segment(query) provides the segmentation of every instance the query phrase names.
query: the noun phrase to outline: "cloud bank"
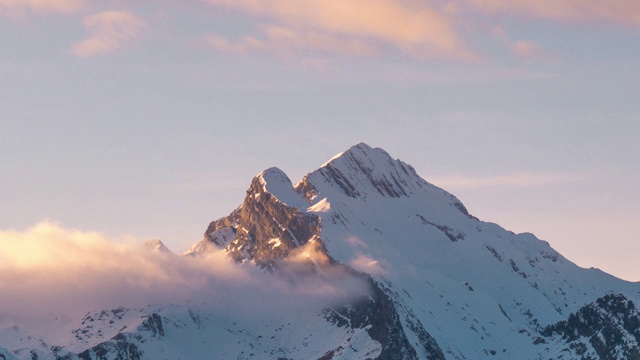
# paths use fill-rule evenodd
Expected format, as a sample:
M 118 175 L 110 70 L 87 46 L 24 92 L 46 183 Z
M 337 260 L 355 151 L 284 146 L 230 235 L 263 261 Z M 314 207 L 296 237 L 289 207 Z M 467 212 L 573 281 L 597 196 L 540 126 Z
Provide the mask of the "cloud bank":
M 328 267 L 320 276 L 310 273 L 296 273 L 290 268 L 285 277 L 264 273 L 251 264 L 236 264 L 221 251 L 204 258 L 178 256 L 174 254 L 146 250 L 134 239 L 115 241 L 101 234 L 65 228 L 49 221 L 44 221 L 27 230 L 0 230 L 0 291 L 2 298 L 0 305 L 0 327 L 17 324 L 33 328 L 43 327 L 50 319 L 64 317 L 75 319 L 92 310 L 113 309 L 118 307 L 137 308 L 150 304 L 189 303 L 210 303 L 223 310 L 246 314 L 253 312 L 280 311 L 299 303 L 319 309 L 333 303 L 366 293 L 367 289 L 364 282 L 337 268 Z M 260 309 L 255 309 L 254 299 L 262 299 Z M 291 258 L 290 263 L 300 262 L 298 258 Z
M 201 11 L 195 18 L 200 16 L 209 17 L 211 24 L 182 39 L 185 45 L 199 41 L 218 51 L 238 55 L 267 54 L 318 62 L 331 55 L 350 57 L 368 57 L 392 54 L 410 57 L 417 60 L 434 59 L 458 62 L 474 62 L 491 59 L 490 49 L 483 45 L 482 37 L 491 36 L 491 27 L 516 22 L 540 23 L 542 27 L 550 22 L 580 24 L 611 24 L 635 29 L 640 26 L 640 2 L 628 0 L 539 0 L 455 0 L 449 1 L 377 0 L 361 1 L 345 0 L 201 0 L 194 2 L 157 3 L 108 2 L 93 0 L 0 0 L 0 14 L 19 20 L 25 20 L 32 16 L 66 14 L 65 21 L 83 22 L 89 37 L 70 46 L 70 53 L 81 58 L 89 58 L 110 53 L 123 48 L 140 38 L 152 22 L 155 30 L 152 35 L 167 34 L 182 36 L 190 26 L 171 27 L 183 11 Z M 502 44 L 511 56 L 521 59 L 534 59 L 547 57 L 547 44 L 524 38 Z M 233 20 L 217 24 L 221 14 Z M 237 30 L 246 22 L 254 29 Z
M 371 54 L 382 46 L 391 46 L 418 57 L 437 57 L 442 58 L 469 59 L 474 57 L 473 53 L 464 43 L 454 29 L 454 22 L 444 9 L 438 9 L 426 3 L 386 0 L 373 0 L 365 2 L 334 0 L 312 0 L 303 2 L 292 0 L 205 0 L 211 5 L 239 10 L 270 23 L 264 29 L 264 40 L 258 40 L 253 37 L 242 39 L 238 42 L 233 42 L 217 35 L 218 39 L 213 45 L 218 49 L 236 52 L 240 49 L 246 50 L 257 47 L 269 47 L 277 51 L 300 47 L 301 40 L 311 39 L 305 46 L 325 51 L 334 51 L 339 53 L 352 52 L 358 55 Z M 273 29 L 286 29 L 292 36 L 274 38 Z

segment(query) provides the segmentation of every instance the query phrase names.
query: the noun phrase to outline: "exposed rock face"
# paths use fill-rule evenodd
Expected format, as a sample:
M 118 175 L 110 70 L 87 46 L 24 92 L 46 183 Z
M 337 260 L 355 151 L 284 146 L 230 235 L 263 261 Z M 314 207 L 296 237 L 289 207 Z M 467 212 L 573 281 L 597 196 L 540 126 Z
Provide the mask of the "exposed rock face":
M 104 360 L 108 359 L 123 360 L 139 360 L 149 358 L 144 356 L 144 352 L 139 348 L 149 339 L 160 339 L 165 335 L 163 325 L 163 321 L 161 316 L 155 312 L 150 314 L 141 316 L 141 323 L 137 328 L 137 332 L 120 332 L 107 341 L 98 344 L 78 354 L 79 358 L 85 360 Z M 102 311 L 100 315 L 106 319 L 122 317 L 120 314 L 126 310 L 117 309 L 110 312 Z
M 253 179 L 240 211 L 236 236 L 227 249 L 229 253 L 235 260 L 240 261 L 247 259 L 255 261 L 259 266 L 272 269 L 277 261 L 287 256 L 295 249 L 305 245 L 313 239 L 320 240 L 320 218 L 316 215 L 287 204 L 282 201 L 275 195 L 267 191 L 264 172 Z M 288 183 L 278 185 L 288 186 L 292 190 L 291 182 L 285 176 L 282 180 Z M 276 169 L 269 169 L 271 173 L 280 171 Z
M 230 256 L 238 262 L 246 260 L 253 261 L 260 267 L 270 270 L 275 270 L 276 263 L 286 257 L 294 250 L 311 242 L 315 246 L 317 251 L 326 252 L 320 239 L 320 218 L 316 215 L 298 207 L 285 203 L 280 197 L 267 190 L 270 185 L 288 192 L 289 200 L 297 205 L 306 204 L 303 198 L 294 192 L 290 180 L 279 169 L 271 168 L 256 176 L 252 181 L 242 205 L 228 216 L 211 222 L 206 231 L 203 240 L 188 250 L 186 254 L 205 253 L 210 249 L 225 249 Z
M 567 320 L 547 327 L 542 331 L 542 335 L 551 339 L 560 338 L 566 345 L 566 349 L 574 358 L 611 360 L 622 359 L 640 359 L 640 315 L 633 302 L 629 300 L 622 294 L 615 295 L 611 294 L 598 299 L 594 302 L 582 308 L 569 316 Z
M 241 209 L 241 206 L 232 212 L 229 216 L 216 220 L 210 223 L 205 233 L 205 240 L 208 240 L 213 243 L 219 247 L 223 247 L 227 246 L 230 241 L 226 236 L 220 236 L 220 230 L 225 229 L 233 229 L 233 233 L 234 235 L 238 226 Z
M 211 222 L 205 231 L 203 240 L 196 243 L 187 250 L 183 255 L 190 256 L 205 256 L 209 253 L 226 247 L 235 239 L 240 216 L 241 209 L 240 207 L 236 209 L 228 216 Z
M 143 355 L 138 346 L 133 340 L 121 333 L 120 333 L 111 340 L 97 345 L 77 355 L 79 358 L 85 360 L 101 360 L 105 359 L 130 360 L 140 360 Z
M 402 308 L 402 304 L 396 304 L 383 284 L 377 282 L 368 277 L 372 290 L 371 294 L 351 304 L 327 310 L 326 314 L 327 318 L 338 326 L 350 326 L 354 328 L 366 328 L 369 335 L 382 345 L 382 350 L 377 359 L 382 360 L 412 360 L 420 358 L 415 347 L 408 340 L 398 308 Z M 441 360 L 445 358 L 438 344 L 424 328 L 418 319 L 412 317 L 409 321 L 410 330 L 419 335 L 419 343 L 414 345 L 426 354 L 426 359 L 433 360 Z
M 16 358 L 13 355 L 12 356 L 8 350 L 1 348 L 0 349 L 0 359 L 3 360 L 12 360 Z

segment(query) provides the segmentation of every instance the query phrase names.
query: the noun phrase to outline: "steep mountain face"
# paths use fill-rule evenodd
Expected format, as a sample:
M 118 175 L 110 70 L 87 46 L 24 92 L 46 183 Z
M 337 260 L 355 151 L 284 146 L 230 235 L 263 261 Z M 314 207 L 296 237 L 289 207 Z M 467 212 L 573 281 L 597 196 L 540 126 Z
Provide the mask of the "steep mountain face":
M 299 281 L 295 274 L 304 274 L 306 279 L 341 273 L 367 285 L 368 291 L 316 309 L 305 307 L 241 319 L 206 306 L 167 305 L 135 310 L 120 309 L 92 314 L 91 328 L 78 326 L 75 340 L 64 347 L 53 347 L 43 342 L 6 346 L 1 340 L 17 337 L 0 334 L 0 359 L 27 359 L 32 349 L 39 358 L 126 359 L 222 358 L 263 359 L 627 359 L 639 359 L 640 317 L 635 305 L 640 298 L 640 284 L 626 282 L 594 269 L 581 269 L 531 234 L 516 234 L 473 217 L 456 197 L 422 179 L 411 166 L 390 157 L 386 152 L 361 143 L 338 155 L 294 185 L 280 169 L 270 167 L 253 178 L 242 205 L 223 218 L 210 222 L 203 240 L 193 245 L 184 255 L 204 258 L 222 250 L 240 265 L 253 265 L 276 277 Z

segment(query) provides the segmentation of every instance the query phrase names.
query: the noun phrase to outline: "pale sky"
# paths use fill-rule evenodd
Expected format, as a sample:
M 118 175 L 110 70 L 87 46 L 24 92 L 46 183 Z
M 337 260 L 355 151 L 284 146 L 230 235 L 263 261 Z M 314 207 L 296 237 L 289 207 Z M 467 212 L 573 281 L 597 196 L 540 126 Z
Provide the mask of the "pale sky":
M 531 232 L 583 267 L 596 267 L 628 280 L 640 281 L 640 235 L 640 3 L 636 0 L 430 0 L 201 0 L 181 1 L 159 0 L 0 0 L 0 229 L 27 229 L 47 218 L 69 228 L 100 232 L 112 237 L 159 238 L 178 254 L 200 239 L 209 222 L 227 214 L 241 203 L 253 175 L 270 166 L 281 167 L 295 182 L 339 152 L 363 140 L 414 166 L 421 176 L 457 196 L 475 216 L 517 232 Z

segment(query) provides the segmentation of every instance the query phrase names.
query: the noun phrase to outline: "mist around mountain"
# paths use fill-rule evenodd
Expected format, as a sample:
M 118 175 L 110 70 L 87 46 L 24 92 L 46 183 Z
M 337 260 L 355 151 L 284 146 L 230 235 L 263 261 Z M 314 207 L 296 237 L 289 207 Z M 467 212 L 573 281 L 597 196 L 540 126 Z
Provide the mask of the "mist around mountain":
M 410 165 L 392 158 L 386 151 L 360 143 L 339 154 L 295 184 L 279 168 L 267 168 L 250 182 L 244 202 L 226 216 L 210 222 L 201 241 L 196 242 L 181 256 L 172 253 L 157 239 L 142 246 L 112 242 L 100 235 L 70 230 L 46 221 L 24 232 L 10 231 L 0 233 L 3 244 L 18 244 L 4 250 L 0 275 L 0 358 L 9 359 L 422 359 L 640 359 L 640 316 L 636 307 L 640 298 L 640 284 L 621 280 L 596 269 L 580 268 L 530 233 L 516 234 L 472 216 L 457 197 L 423 180 Z

